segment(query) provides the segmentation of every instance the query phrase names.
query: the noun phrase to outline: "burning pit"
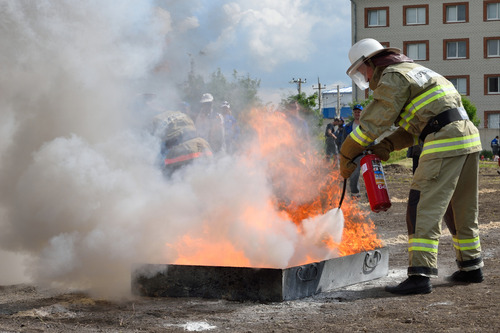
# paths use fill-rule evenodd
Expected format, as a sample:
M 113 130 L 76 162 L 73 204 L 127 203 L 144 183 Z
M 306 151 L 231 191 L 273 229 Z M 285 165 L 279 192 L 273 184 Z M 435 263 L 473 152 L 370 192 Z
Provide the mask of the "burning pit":
M 368 217 L 369 212 L 359 208 L 355 201 L 347 200 L 339 211 L 336 207 L 340 199 L 342 182 L 340 178 L 337 165 L 326 163 L 320 154 L 314 154 L 311 142 L 300 128 L 301 118 L 277 111 L 254 110 L 247 120 L 249 132 L 253 134 L 252 144 L 242 148 L 242 155 L 238 158 L 245 163 L 257 163 L 266 170 L 267 178 L 272 188 L 267 208 L 259 209 L 250 201 L 235 224 L 228 224 L 222 229 L 212 220 L 223 215 L 223 210 L 207 218 L 200 230 L 189 231 L 172 243 L 166 244 L 166 252 L 177 254 L 177 259 L 168 264 L 142 264 L 135 267 L 132 274 L 132 289 L 136 294 L 151 296 L 226 298 L 232 300 L 280 301 L 297 299 L 340 287 L 381 277 L 388 273 L 388 252 L 376 236 L 373 223 Z M 273 252 L 280 250 L 280 244 L 271 244 L 273 239 L 266 238 L 266 231 L 273 229 L 278 222 L 295 240 L 295 248 L 285 261 L 275 262 Z M 240 233 L 235 243 L 225 236 L 236 226 Z M 268 208 L 276 213 L 281 219 L 270 221 L 264 212 Z M 251 234 L 258 239 L 258 243 L 248 243 L 253 237 L 245 237 Z

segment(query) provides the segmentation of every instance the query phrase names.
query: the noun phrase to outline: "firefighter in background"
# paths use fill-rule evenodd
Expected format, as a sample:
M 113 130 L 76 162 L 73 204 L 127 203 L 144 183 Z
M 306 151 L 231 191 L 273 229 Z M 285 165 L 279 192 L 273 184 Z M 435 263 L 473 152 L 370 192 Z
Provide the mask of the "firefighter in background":
M 182 167 L 197 159 L 209 157 L 213 154 L 207 141 L 200 137 L 197 132 L 193 121 L 186 113 L 178 111 L 164 111 L 153 118 L 152 127 L 153 136 L 154 135 L 161 139 L 161 161 L 164 172 L 167 176 Z
M 358 156 L 353 162 L 358 165 L 351 174 L 349 178 L 349 185 L 351 197 L 353 199 L 360 199 L 360 187 L 359 183 L 360 173 L 360 163 L 362 156 Z M 353 120 L 346 125 L 344 127 L 342 142 L 360 125 L 360 119 L 363 109 L 363 107 L 359 104 L 353 105 Z
M 337 163 L 338 148 L 336 143 L 338 138 L 335 134 L 336 130 L 335 127 L 339 125 L 340 121 L 337 117 L 332 122 L 328 123 L 325 130 L 325 159 L 328 163 L 333 158 L 334 163 Z
M 209 92 L 202 95 L 200 102 L 200 110 L 195 120 L 195 124 L 199 134 L 203 138 L 209 143 L 214 153 L 219 152 L 225 152 L 225 138 L 224 119 L 223 115 L 213 110 L 213 104 L 214 98 Z
M 232 114 L 231 106 L 228 101 L 224 101 L 221 106 L 221 113 L 224 119 L 224 126 L 225 148 L 227 153 L 231 154 L 235 152 L 237 145 L 240 133 L 240 128 L 236 119 Z
M 415 63 L 395 48 L 385 48 L 375 39 L 363 39 L 352 46 L 349 52 L 350 66 L 347 73 L 362 91 L 369 87 L 373 92 L 373 100 L 364 110 L 360 126 L 347 137 L 341 148 L 341 175 L 347 179 L 357 166 L 351 161 L 394 124 L 399 128 L 370 149 L 383 160 L 388 160 L 391 151 L 404 149 L 416 144 L 419 138 L 423 143 L 423 149 L 411 184 L 407 209 L 409 242 L 409 259 L 408 278 L 398 285 L 385 287 L 388 292 L 399 294 L 422 294 L 431 292 L 432 288 L 429 277 L 438 276 L 437 259 L 438 244 L 441 231 L 441 222 L 449 204 L 451 203 L 454 224 L 450 227 L 459 270 L 446 279 L 455 282 L 478 283 L 483 281 L 481 251 L 478 226 L 478 165 L 481 146 L 478 130 L 469 119 L 462 104 L 460 95 L 448 80 L 431 70 Z

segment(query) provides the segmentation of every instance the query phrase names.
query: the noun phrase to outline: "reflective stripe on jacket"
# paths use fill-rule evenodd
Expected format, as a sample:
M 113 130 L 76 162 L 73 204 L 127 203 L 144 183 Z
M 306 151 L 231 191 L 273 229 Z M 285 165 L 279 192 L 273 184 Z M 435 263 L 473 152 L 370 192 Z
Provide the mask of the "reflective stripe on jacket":
M 400 63 L 384 67 L 377 67 L 370 82 L 370 88 L 374 90 L 373 95 L 374 99 L 363 111 L 360 121 L 361 125 L 349 135 L 362 146 L 366 147 L 394 125 L 400 126 L 417 138 L 431 118 L 448 109 L 462 107 L 461 96 L 447 79 L 433 71 L 418 64 L 412 63 Z M 478 130 L 469 120 L 460 120 L 451 123 L 442 128 L 439 132 L 429 134 L 426 138 L 421 158 L 428 159 L 462 155 L 482 150 Z

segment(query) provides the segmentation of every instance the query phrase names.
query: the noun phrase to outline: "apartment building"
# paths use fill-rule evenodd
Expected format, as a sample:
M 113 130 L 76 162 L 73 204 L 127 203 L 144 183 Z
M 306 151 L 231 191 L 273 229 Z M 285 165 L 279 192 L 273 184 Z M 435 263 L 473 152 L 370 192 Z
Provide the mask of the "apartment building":
M 432 69 L 449 79 L 461 94 L 465 95 L 477 108 L 477 115 L 481 122 L 479 126 L 483 148 L 490 149 L 490 142 L 496 135 L 500 135 L 500 0 L 472 0 L 468 1 L 424 0 L 351 0 L 352 22 L 352 44 L 364 38 L 374 38 L 386 46 L 396 47 L 416 62 Z M 368 97 L 369 91 L 362 91 L 353 85 L 353 99 L 362 100 Z

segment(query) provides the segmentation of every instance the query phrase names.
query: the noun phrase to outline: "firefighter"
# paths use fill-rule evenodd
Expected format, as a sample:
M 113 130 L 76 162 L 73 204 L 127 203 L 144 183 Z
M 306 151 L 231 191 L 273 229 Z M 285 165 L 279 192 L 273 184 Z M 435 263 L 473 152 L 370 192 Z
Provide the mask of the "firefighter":
M 187 114 L 179 111 L 165 111 L 153 117 L 153 134 L 160 138 L 161 142 L 161 153 L 163 169 L 166 175 L 169 175 L 181 167 L 186 165 L 195 160 L 212 156 L 212 152 L 209 143 L 199 136 L 192 120 Z
M 438 275 L 437 260 L 438 244 L 441 231 L 441 221 L 450 203 L 453 223 L 449 226 L 452 236 L 458 270 L 446 279 L 453 282 L 478 283 L 483 281 L 481 249 L 478 226 L 478 165 L 481 146 L 478 130 L 468 118 L 459 94 L 451 83 L 442 76 L 431 70 L 413 62 L 396 48 L 385 48 L 377 41 L 369 38 L 361 40 L 352 46 L 349 52 L 350 66 L 347 73 L 362 91 L 369 87 L 373 92 L 373 101 L 365 108 L 360 120 L 361 124 L 346 139 L 341 148 L 341 175 L 347 179 L 357 166 L 351 161 L 393 125 L 399 126 L 394 132 L 369 149 L 386 162 L 391 151 L 404 149 L 422 141 L 423 147 L 419 162 L 412 180 L 407 208 L 409 265 L 407 279 L 398 285 L 385 287 L 387 291 L 397 294 L 424 294 L 432 291 L 430 278 Z
M 195 119 L 195 122 L 199 135 L 209 143 L 214 153 L 221 152 L 225 152 L 225 141 L 224 118 L 222 114 L 213 110 L 213 103 L 214 99 L 211 93 L 204 93 L 200 100 L 200 109 L 198 114 Z

